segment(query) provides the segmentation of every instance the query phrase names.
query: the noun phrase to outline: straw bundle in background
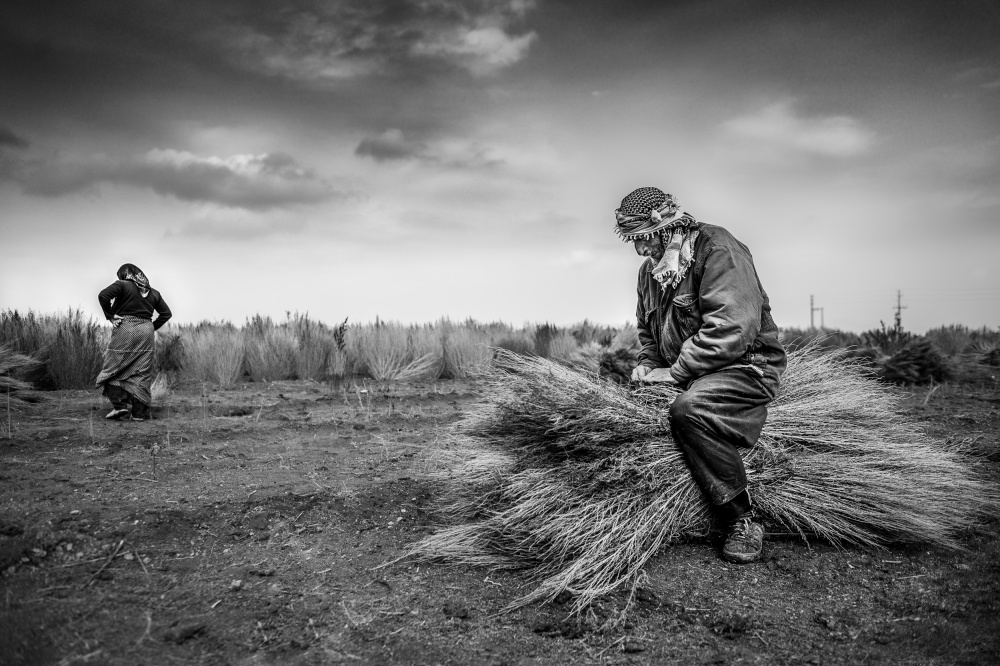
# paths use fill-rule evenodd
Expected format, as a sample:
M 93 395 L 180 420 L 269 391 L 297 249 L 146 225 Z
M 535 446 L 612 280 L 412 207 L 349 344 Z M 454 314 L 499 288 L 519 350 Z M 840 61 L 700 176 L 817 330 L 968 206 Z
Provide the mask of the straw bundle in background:
M 16 352 L 11 345 L 0 344 L 0 395 L 5 402 L 9 414 L 9 409 L 12 404 L 19 406 L 24 404 L 26 396 L 35 402 L 37 398 L 32 392 L 32 385 L 28 382 L 21 379 L 35 368 L 40 365 L 39 361 L 29 356 Z
M 661 547 L 685 537 L 706 535 L 711 514 L 670 434 L 666 411 L 677 390 L 661 386 L 633 391 L 548 360 L 501 352 L 487 379 L 487 402 L 458 425 L 451 450 L 458 458 L 451 472 L 446 512 L 455 524 L 418 542 L 407 555 L 418 559 L 513 569 L 527 568 L 538 586 L 509 607 L 552 599 L 565 589 L 574 595 L 573 611 L 581 612 L 596 599 L 624 586 L 636 586 L 643 566 Z M 900 393 L 876 380 L 838 352 L 823 353 L 812 347 L 790 353 L 788 369 L 758 445 L 743 452 L 755 504 L 768 517 L 805 536 L 816 535 L 838 545 L 880 546 L 910 541 L 958 548 L 961 531 L 997 507 L 998 493 L 959 444 L 932 440 L 899 414 Z

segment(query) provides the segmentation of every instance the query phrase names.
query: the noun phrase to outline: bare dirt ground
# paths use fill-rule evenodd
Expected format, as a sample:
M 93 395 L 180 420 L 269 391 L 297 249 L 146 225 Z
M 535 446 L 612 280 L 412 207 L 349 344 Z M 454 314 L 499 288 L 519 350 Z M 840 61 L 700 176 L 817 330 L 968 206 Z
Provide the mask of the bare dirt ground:
M 435 527 L 434 502 L 442 490 L 429 455 L 447 428 L 481 397 L 474 382 L 329 386 L 304 381 L 222 388 L 181 386 L 148 422 L 104 422 L 107 405 L 94 391 L 52 393 L 33 413 L 13 414 L 13 438 L 0 439 L 0 664 L 611 664 L 1000 664 L 1000 521 L 966 534 L 962 552 L 909 547 L 881 551 L 843 550 L 773 534 L 761 563 L 736 568 L 721 561 L 712 543 L 686 543 L 667 549 L 648 567 L 648 578 L 626 623 L 613 632 L 595 628 L 624 604 L 624 594 L 596 606 L 590 624 L 567 619 L 567 604 L 536 606 L 503 615 L 497 612 L 526 590 L 523 574 L 407 563 L 374 570 Z M 1000 469 L 1000 390 L 994 385 L 919 389 L 906 402 L 906 412 L 938 436 L 968 439 Z

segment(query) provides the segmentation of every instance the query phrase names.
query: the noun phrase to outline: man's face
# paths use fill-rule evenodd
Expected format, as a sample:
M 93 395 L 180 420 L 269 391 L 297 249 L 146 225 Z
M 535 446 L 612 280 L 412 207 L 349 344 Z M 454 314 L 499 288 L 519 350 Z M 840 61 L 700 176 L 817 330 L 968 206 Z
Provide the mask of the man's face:
M 665 250 L 661 234 L 655 234 L 650 240 L 640 239 L 633 241 L 636 252 L 639 256 L 648 257 L 652 257 L 654 265 L 662 259 Z

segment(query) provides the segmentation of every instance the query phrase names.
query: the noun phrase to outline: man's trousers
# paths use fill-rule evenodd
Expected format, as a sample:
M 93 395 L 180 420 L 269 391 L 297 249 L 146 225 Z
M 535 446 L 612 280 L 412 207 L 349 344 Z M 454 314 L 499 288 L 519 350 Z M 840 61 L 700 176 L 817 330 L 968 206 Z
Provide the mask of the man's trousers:
M 751 447 L 757 442 L 767 415 L 767 406 L 777 394 L 777 382 L 760 376 L 754 369 L 745 367 L 730 367 L 691 381 L 685 391 L 676 398 L 669 410 L 672 435 L 684 453 L 693 477 L 713 505 L 722 506 L 741 495 L 747 489 L 747 476 L 739 449 Z

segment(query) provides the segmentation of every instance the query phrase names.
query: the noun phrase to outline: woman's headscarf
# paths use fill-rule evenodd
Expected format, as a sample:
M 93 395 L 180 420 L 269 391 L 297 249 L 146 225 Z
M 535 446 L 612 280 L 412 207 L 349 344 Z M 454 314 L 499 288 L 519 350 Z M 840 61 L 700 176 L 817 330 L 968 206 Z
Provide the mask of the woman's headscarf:
M 138 287 L 142 296 L 146 297 L 150 288 L 149 282 L 143 271 L 133 264 L 128 263 L 123 265 L 118 269 L 117 274 L 118 279 L 131 281 Z

